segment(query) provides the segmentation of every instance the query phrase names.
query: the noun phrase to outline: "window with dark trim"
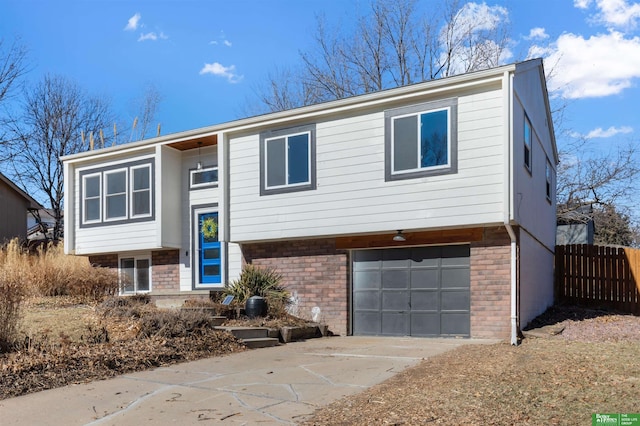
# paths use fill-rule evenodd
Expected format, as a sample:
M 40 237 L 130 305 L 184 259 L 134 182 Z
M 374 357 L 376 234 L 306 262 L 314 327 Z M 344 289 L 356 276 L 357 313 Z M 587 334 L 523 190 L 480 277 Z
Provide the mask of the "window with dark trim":
M 218 179 L 218 168 L 213 166 L 209 166 L 199 169 L 194 169 L 190 170 L 190 188 L 193 189 L 203 188 L 217 185 Z
M 153 196 L 153 178 L 154 164 L 153 160 L 149 159 L 80 172 L 80 192 L 82 199 L 80 205 L 81 227 L 88 227 L 139 221 L 152 220 L 154 215 Z
M 385 112 L 385 180 L 395 180 L 453 173 L 457 173 L 457 99 L 449 99 L 390 110 Z
M 546 185 L 546 197 L 548 201 L 551 201 L 552 187 L 552 169 L 549 161 L 547 158 L 545 169 Z
M 530 173 L 532 169 L 531 163 L 532 165 L 532 131 L 531 124 L 528 118 L 525 113 L 524 122 L 524 165 Z
M 134 257 L 124 257 L 119 259 L 119 266 L 120 286 L 122 294 L 133 294 L 143 292 L 149 292 L 151 289 L 151 275 L 150 271 L 151 263 L 151 259 L 147 256 L 136 256 Z
M 315 162 L 315 124 L 288 129 L 266 132 L 260 135 L 260 174 L 261 195 L 316 189 Z
M 101 222 L 102 217 L 101 213 L 102 209 L 101 188 L 102 176 L 99 172 L 95 174 L 90 174 L 83 176 L 82 181 L 83 191 L 82 195 L 83 199 L 83 210 L 84 214 L 82 218 L 82 223 L 97 223 Z

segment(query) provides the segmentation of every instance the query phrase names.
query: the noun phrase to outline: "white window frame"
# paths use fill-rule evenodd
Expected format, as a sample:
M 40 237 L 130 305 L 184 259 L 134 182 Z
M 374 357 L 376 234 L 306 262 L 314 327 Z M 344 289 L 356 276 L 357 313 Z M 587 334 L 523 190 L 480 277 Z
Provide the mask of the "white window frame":
M 152 208 L 152 187 L 153 183 L 152 181 L 151 164 L 142 164 L 144 165 L 131 166 L 129 169 L 129 196 L 129 218 L 143 218 L 151 216 Z M 141 192 L 146 190 L 148 193 L 148 200 L 149 210 L 147 213 L 139 214 L 134 214 L 134 194 L 137 192 Z M 135 172 L 134 171 L 138 169 L 147 169 L 149 185 L 147 189 L 141 190 L 135 190 L 134 181 Z
M 451 135 L 451 116 L 452 112 L 450 107 L 443 108 L 439 108 L 421 111 L 420 112 L 398 115 L 391 118 L 391 175 L 398 175 L 423 171 L 428 170 L 434 170 L 447 169 L 451 167 L 451 156 L 452 152 Z M 421 156 L 421 134 L 420 117 L 425 114 L 435 113 L 441 111 L 447 111 L 447 163 L 434 166 L 421 167 L 419 164 Z M 398 170 L 397 172 L 394 168 L 395 162 L 395 126 L 396 120 L 407 117 L 416 117 L 416 124 L 418 128 L 416 144 L 416 161 L 417 167 L 410 169 Z
M 135 294 L 148 293 L 152 291 L 152 268 L 151 255 L 147 254 L 141 255 L 133 255 L 121 254 L 118 259 L 118 274 L 120 278 L 119 281 L 119 295 L 131 295 Z M 132 259 L 134 263 L 133 273 L 134 279 L 134 291 L 125 291 L 124 281 L 123 283 L 124 271 L 122 268 L 122 260 Z M 149 285 L 149 290 L 138 290 L 137 273 L 138 269 L 137 264 L 139 260 L 147 260 L 149 265 L 147 269 Z
M 216 179 L 215 181 L 199 183 L 194 183 L 194 176 L 197 174 L 210 171 L 218 170 L 218 166 L 206 166 L 201 169 L 194 169 L 190 170 L 190 189 L 196 189 L 214 186 L 218 186 L 218 180 Z
M 264 142 L 265 146 L 265 151 L 264 161 L 265 163 L 264 174 L 265 190 L 275 190 L 285 188 L 293 188 L 303 186 L 308 186 L 311 182 L 311 159 L 312 155 L 311 148 L 311 131 L 306 131 L 302 132 L 294 133 L 269 138 L 265 138 Z M 308 151 L 307 162 L 308 178 L 305 182 L 290 183 L 288 182 L 289 178 L 289 157 L 288 153 L 289 149 L 289 139 L 300 135 L 307 135 L 307 145 Z M 285 156 L 284 160 L 285 168 L 285 184 L 281 185 L 268 186 L 268 181 L 267 179 L 269 167 L 268 160 L 269 141 L 278 140 L 283 138 L 285 141 Z
M 81 202 L 83 205 L 83 212 L 82 223 L 86 224 L 101 223 L 102 221 L 102 210 L 103 198 L 102 189 L 103 191 L 102 182 L 102 172 L 87 174 L 82 177 L 83 188 L 83 192 Z M 87 220 L 86 217 L 86 203 L 85 203 L 87 199 L 86 194 L 86 190 L 87 186 L 86 183 L 87 179 L 94 177 L 98 177 L 99 195 L 96 197 L 92 197 L 89 199 L 98 199 L 99 206 L 98 209 L 98 219 Z
M 109 222 L 125 220 L 129 219 L 129 205 L 128 200 L 129 196 L 128 177 L 128 168 L 124 167 L 103 172 L 103 200 L 104 198 L 103 207 L 103 222 Z M 107 210 L 107 201 L 110 196 L 122 195 L 124 194 L 125 203 L 124 216 L 108 217 Z M 107 191 L 108 183 L 108 175 L 116 174 L 124 172 L 125 176 L 124 180 L 125 184 L 125 191 L 113 194 L 109 194 Z
M 523 162 L 526 169 L 532 174 L 532 149 L 533 133 L 533 129 L 530 121 L 526 113 L 524 117 L 523 136 L 524 143 L 523 146 L 524 151 L 523 154 Z M 528 129 L 528 138 L 527 135 L 527 127 Z

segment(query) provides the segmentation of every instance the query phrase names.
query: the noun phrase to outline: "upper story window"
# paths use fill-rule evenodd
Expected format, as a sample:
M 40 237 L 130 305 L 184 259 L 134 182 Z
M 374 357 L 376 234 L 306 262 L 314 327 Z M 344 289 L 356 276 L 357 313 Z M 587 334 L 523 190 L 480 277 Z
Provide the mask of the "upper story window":
M 100 173 L 83 176 L 82 182 L 83 188 L 83 212 L 82 223 L 95 223 L 100 222 L 102 217 L 101 212 L 101 183 L 102 177 Z
M 385 180 L 393 180 L 404 179 L 457 172 L 457 100 L 453 99 L 416 105 L 385 111 Z
M 105 211 L 104 220 L 107 221 L 127 219 L 127 169 L 123 169 L 104 173 L 105 185 Z
M 548 201 L 551 201 L 552 187 L 552 170 L 551 165 L 548 159 L 547 158 L 545 170 L 546 182 L 546 197 Z
M 528 118 L 525 113 L 524 126 L 524 165 L 530 173 L 532 169 L 531 165 L 532 163 L 531 155 L 532 151 L 532 131 L 531 124 Z
M 205 167 L 201 169 L 196 169 L 190 170 L 190 188 L 194 189 L 208 187 L 217 185 L 218 179 L 218 167 Z
M 131 186 L 131 217 L 143 217 L 151 215 L 151 193 L 151 164 L 141 165 L 142 166 L 131 167 L 130 188 Z
M 260 135 L 261 195 L 315 189 L 315 125 L 309 125 L 290 129 L 266 132 Z
M 113 224 L 144 220 L 151 220 L 153 216 L 153 160 L 143 160 L 135 162 L 80 172 L 80 181 L 82 200 L 80 207 L 81 227 L 97 226 L 108 223 Z

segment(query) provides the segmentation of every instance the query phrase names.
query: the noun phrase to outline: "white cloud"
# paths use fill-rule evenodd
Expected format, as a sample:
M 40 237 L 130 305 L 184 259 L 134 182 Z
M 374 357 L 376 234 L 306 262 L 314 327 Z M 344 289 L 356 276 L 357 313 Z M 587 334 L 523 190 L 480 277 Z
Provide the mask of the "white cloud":
M 129 19 L 127 24 L 124 29 L 124 31 L 133 31 L 137 29 L 139 25 L 141 17 L 140 13 L 136 13 L 130 18 Z
M 574 7 L 585 10 L 590 9 L 594 4 L 597 11 L 591 16 L 590 21 L 596 24 L 603 24 L 611 29 L 616 28 L 620 29 L 629 28 L 634 28 L 637 24 L 640 17 L 640 3 L 629 3 L 628 0 L 574 0 Z
M 624 126 L 617 128 L 612 126 L 605 130 L 601 128 L 597 128 L 589 132 L 585 137 L 589 139 L 594 138 L 609 138 L 614 136 L 618 134 L 625 134 L 632 133 L 633 129 L 628 126 Z
M 587 9 L 592 1 L 593 0 L 574 0 L 574 7 L 582 9 Z
M 523 38 L 529 40 L 535 39 L 540 40 L 547 39 L 549 36 L 546 32 L 544 28 L 538 27 L 536 27 L 531 29 L 529 35 Z
M 456 23 L 452 26 L 446 26 L 441 29 L 440 40 L 443 45 L 451 44 L 456 46 L 450 65 L 450 74 L 457 74 L 491 66 L 496 66 L 509 60 L 512 56 L 512 52 L 504 46 L 500 46 L 491 40 L 487 40 L 485 33 L 497 30 L 503 23 L 508 21 L 508 10 L 500 6 L 489 6 L 485 3 L 478 3 L 471 2 L 464 4 L 452 21 Z
M 149 40 L 153 41 L 157 41 L 159 39 L 168 39 L 168 35 L 167 37 L 162 31 L 158 34 L 154 32 L 151 32 L 147 33 L 141 33 L 137 41 L 140 42 Z
M 224 40 L 223 43 L 225 46 L 230 47 L 232 46 L 232 43 L 230 41 L 226 40 Z
M 640 37 L 627 38 L 621 33 L 612 31 L 607 34 L 594 35 L 586 39 L 582 36 L 569 33 L 564 34 L 548 47 L 532 46 L 529 52 L 529 57 L 544 56 L 547 70 L 552 72 L 548 79 L 549 90 L 566 98 L 575 99 L 593 97 L 600 97 L 618 94 L 633 85 L 635 79 L 640 78 Z
M 600 22 L 617 28 L 632 28 L 636 26 L 639 18 L 640 20 L 640 3 L 633 3 L 629 4 L 626 0 L 596 0 L 597 7 L 600 11 L 595 17 L 596 22 Z
M 199 75 L 209 74 L 213 74 L 212 75 L 226 78 L 230 83 L 236 83 L 242 80 L 243 76 L 236 74 L 235 69 L 235 65 L 233 65 L 226 67 L 221 64 L 217 62 L 213 62 L 215 63 L 207 64 L 205 63 L 204 67 L 200 70 Z
M 154 32 L 150 32 L 145 34 L 143 33 L 141 33 L 137 41 L 140 41 L 138 42 L 149 40 L 156 41 L 158 38 L 157 34 Z

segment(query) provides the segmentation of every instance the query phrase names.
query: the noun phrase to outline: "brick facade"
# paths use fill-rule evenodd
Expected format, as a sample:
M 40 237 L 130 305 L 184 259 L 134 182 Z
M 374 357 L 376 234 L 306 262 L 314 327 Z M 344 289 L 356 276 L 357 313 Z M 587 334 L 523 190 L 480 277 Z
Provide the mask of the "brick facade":
M 152 272 L 151 276 L 152 290 L 154 293 L 171 292 L 180 292 L 180 277 L 179 254 L 179 250 L 165 250 L 163 251 L 153 251 L 151 256 Z
M 471 336 L 477 338 L 488 338 L 509 339 L 510 333 L 510 239 L 504 227 L 497 228 L 485 228 L 482 240 L 471 244 L 470 253 L 471 297 Z
M 321 312 L 321 320 L 329 326 L 329 330 L 335 334 L 347 335 L 349 288 L 349 270 L 348 251 L 336 250 L 335 239 L 324 239 L 246 244 L 241 247 L 245 262 L 260 266 L 273 267 L 283 276 L 283 283 L 290 292 L 297 295 L 298 316 L 310 319 L 312 309 L 317 306 Z
M 93 265 L 99 267 L 111 268 L 117 271 L 118 267 L 118 254 L 106 254 L 89 256 L 89 262 Z

